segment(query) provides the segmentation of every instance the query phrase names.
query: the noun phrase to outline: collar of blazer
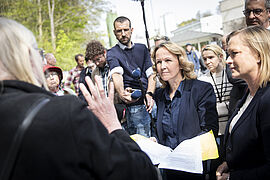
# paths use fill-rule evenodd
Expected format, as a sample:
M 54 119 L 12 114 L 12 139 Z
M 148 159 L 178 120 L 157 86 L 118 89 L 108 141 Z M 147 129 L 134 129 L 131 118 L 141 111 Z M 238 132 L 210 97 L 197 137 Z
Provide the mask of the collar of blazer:
M 251 101 L 247 108 L 236 123 L 233 128 L 231 132 L 232 135 L 238 127 L 250 116 L 250 114 L 254 109 L 254 107 L 257 103 L 260 98 L 264 93 L 270 86 L 270 84 L 269 82 L 265 88 L 259 88 L 255 95 Z M 236 108 L 228 122 L 226 128 L 225 133 L 225 137 L 224 141 L 225 143 L 228 139 L 229 135 L 229 127 L 231 122 L 233 118 L 238 112 L 239 110 L 243 105 L 244 104 L 249 93 L 249 90 L 247 90 L 245 94 L 238 104 Z

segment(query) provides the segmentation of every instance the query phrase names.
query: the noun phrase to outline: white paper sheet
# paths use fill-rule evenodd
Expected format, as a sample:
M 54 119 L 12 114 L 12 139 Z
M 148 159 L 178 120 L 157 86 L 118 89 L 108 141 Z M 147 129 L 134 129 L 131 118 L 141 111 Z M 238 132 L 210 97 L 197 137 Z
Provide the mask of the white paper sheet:
M 149 157 L 154 165 L 160 164 L 158 166 L 159 168 L 179 170 L 194 173 L 202 174 L 203 171 L 201 150 L 200 143 L 200 139 L 197 135 L 197 137 L 190 139 L 186 140 L 181 143 L 173 150 L 170 148 L 159 144 L 152 141 L 148 139 L 141 139 L 135 142 L 137 142 L 137 143 L 140 147 Z
M 203 170 L 200 143 L 200 137 L 196 137 L 188 140 L 186 140 L 181 143 L 170 153 L 166 157 L 162 159 L 158 167 L 161 168 L 179 170 L 193 173 L 197 173 L 202 174 Z
M 148 139 L 141 139 L 135 142 L 139 145 L 142 150 L 143 151 L 149 156 L 153 164 L 156 165 L 160 163 L 161 159 L 161 158 L 166 156 L 173 151 L 172 150 L 172 149 L 166 146 L 164 146 L 160 144 L 154 142 Z

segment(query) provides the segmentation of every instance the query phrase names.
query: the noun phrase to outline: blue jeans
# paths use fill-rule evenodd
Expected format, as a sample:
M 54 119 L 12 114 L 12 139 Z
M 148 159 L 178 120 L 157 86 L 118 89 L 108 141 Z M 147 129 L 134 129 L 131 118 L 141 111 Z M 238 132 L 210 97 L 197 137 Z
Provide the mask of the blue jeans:
M 149 115 L 147 111 L 146 110 L 145 105 L 134 105 L 136 106 L 131 106 L 127 107 L 127 112 L 126 116 L 127 122 L 127 130 L 130 135 L 135 134 L 139 134 L 148 137 L 150 137 L 151 134 L 150 129 L 150 122 L 151 120 Z

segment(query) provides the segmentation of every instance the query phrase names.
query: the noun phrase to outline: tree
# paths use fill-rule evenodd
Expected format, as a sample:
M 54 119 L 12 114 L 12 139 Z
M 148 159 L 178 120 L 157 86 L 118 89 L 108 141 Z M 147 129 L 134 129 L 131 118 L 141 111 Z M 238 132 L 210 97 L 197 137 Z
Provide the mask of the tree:
M 49 15 L 50 21 L 51 37 L 51 41 L 53 49 L 54 52 L 56 50 L 55 39 L 55 32 L 54 15 L 55 1 L 53 0 L 48 0 L 48 5 Z
M 38 36 L 38 41 L 40 42 L 42 39 L 43 32 L 42 29 L 42 23 L 43 25 L 42 16 L 42 8 L 40 0 L 37 1 L 38 9 L 38 33 L 39 31 Z
M 105 0 L 0 0 L 0 14 L 15 20 L 23 24 L 33 32 L 37 38 L 39 47 L 43 48 L 47 52 L 55 53 L 57 60 L 57 65 L 62 67 L 65 70 L 69 70 L 75 65 L 74 56 L 79 53 L 83 53 L 85 49 L 85 46 L 90 39 L 98 39 L 105 34 L 97 31 L 102 13 L 107 11 L 106 3 Z

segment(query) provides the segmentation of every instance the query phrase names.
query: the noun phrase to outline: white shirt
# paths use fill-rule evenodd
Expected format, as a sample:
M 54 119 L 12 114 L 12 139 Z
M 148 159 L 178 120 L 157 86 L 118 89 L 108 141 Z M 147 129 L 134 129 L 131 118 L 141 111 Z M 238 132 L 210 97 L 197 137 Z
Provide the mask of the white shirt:
M 252 100 L 254 96 L 252 96 L 249 94 L 246 99 L 245 103 L 243 105 L 239 110 L 237 114 L 238 115 L 235 115 L 230 124 L 229 131 L 230 134 L 233 128 L 244 112 Z

